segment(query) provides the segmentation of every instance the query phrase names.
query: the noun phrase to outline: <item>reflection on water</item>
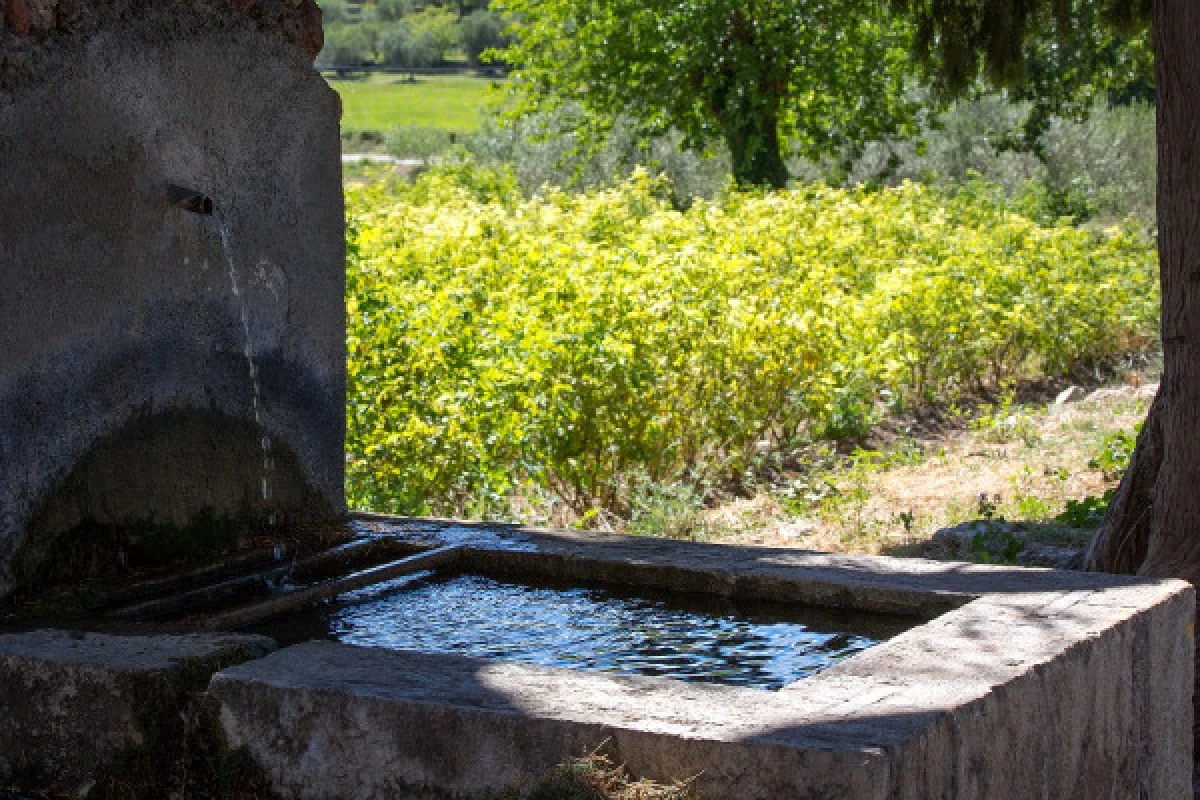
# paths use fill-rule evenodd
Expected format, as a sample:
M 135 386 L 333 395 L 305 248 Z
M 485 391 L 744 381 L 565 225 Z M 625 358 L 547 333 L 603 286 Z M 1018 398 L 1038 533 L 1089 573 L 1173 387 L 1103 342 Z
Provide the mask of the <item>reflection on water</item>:
M 849 617 L 804 609 L 782 618 L 778 611 L 768 616 L 725 608 L 692 608 L 675 598 L 627 596 L 601 588 L 542 588 L 475 575 L 442 576 L 427 572 L 347 596 L 337 605 L 311 612 L 309 619 L 267 625 L 262 632 L 288 639 L 315 636 L 361 645 L 522 661 L 549 666 L 668 677 L 771 689 L 782 687 L 863 650 L 914 623 L 880 620 L 866 626 L 847 622 Z

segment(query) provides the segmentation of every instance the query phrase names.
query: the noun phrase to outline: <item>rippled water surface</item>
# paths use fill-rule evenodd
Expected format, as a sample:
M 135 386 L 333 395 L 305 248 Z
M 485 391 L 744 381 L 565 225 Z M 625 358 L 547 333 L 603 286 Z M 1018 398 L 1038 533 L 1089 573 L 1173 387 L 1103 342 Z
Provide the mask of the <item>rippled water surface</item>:
M 343 596 L 340 603 L 264 625 L 260 630 L 286 642 L 310 638 L 324 638 L 362 645 L 513 660 L 550 666 L 656 676 L 774 689 L 815 673 L 915 624 L 915 620 L 781 607 L 737 608 L 676 596 L 631 596 L 603 588 L 545 588 L 475 575 L 444 576 L 426 573 Z

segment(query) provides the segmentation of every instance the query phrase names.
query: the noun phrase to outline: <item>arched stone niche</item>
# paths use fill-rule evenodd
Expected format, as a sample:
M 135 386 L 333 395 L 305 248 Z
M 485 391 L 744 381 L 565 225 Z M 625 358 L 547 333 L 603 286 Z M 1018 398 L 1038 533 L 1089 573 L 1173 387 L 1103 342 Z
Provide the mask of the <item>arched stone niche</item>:
M 201 514 L 243 519 L 317 520 L 343 514 L 345 352 L 343 219 L 337 98 L 311 66 L 320 42 L 320 16 L 311 0 L 140 3 L 103 0 L 0 0 L 0 341 L 0 596 L 10 592 L 38 559 L 55 558 L 49 541 L 83 522 L 187 525 Z M 219 214 L 208 218 L 170 206 L 167 187 L 174 183 L 212 196 Z M 223 219 L 240 294 L 235 296 L 220 227 Z M 256 416 L 247 349 L 256 363 L 260 413 Z M 262 438 L 270 443 L 273 465 L 263 466 Z M 270 482 L 271 498 L 262 499 L 262 478 Z

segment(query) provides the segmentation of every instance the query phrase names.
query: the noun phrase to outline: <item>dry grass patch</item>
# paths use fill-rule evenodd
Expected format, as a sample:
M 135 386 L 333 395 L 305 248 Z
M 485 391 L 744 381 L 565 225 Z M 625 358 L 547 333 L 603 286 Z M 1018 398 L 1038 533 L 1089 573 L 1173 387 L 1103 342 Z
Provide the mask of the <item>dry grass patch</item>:
M 732 543 L 798 547 L 846 553 L 948 556 L 930 541 L 936 531 L 971 519 L 1005 520 L 1036 541 L 1083 547 L 1095 526 L 1073 527 L 1062 518 L 1069 502 L 1087 502 L 1115 487 L 1119 477 L 1096 460 L 1108 437 L 1131 430 L 1144 419 L 1153 392 L 1147 388 L 1124 387 L 1092 393 L 1087 400 L 1066 405 L 1021 406 L 1003 402 L 958 416 L 948 433 L 903 435 L 886 450 L 858 450 L 848 455 L 819 454 L 810 469 L 790 476 L 790 486 L 720 506 L 705 513 L 715 539 Z
M 530 786 L 504 794 L 500 800 L 698 800 L 699 795 L 687 780 L 666 784 L 632 778 L 623 766 L 615 764 L 606 756 L 597 752 L 559 764 Z

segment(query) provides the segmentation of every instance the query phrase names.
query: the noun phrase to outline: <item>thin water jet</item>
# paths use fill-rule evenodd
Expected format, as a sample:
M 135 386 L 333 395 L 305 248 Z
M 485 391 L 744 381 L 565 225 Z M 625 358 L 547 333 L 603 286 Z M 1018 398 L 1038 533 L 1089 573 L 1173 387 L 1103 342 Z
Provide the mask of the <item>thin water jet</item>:
M 262 395 L 258 369 L 254 356 L 247 304 L 241 290 L 231 240 L 230 228 L 224 213 L 218 209 L 216 216 L 223 253 L 227 264 L 231 290 L 238 307 L 244 340 L 244 354 L 247 365 L 252 388 L 252 409 L 254 422 L 258 430 L 262 432 L 259 444 L 262 452 L 261 498 L 266 504 L 271 501 L 271 488 L 270 477 L 273 467 L 273 459 L 271 453 L 271 440 L 263 424 Z M 269 514 L 268 525 L 275 525 L 275 514 Z

